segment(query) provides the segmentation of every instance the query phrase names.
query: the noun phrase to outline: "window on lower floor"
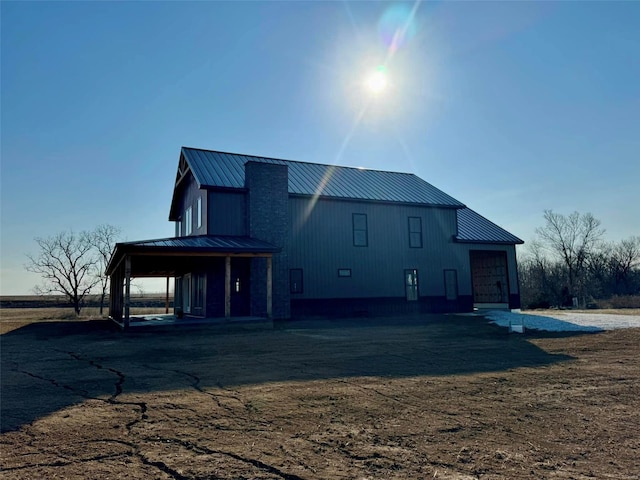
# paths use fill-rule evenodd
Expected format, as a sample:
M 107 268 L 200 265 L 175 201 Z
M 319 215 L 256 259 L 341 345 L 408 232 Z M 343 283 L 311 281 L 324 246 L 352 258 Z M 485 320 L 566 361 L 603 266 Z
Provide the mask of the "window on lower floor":
M 186 274 L 183 278 L 182 282 L 183 288 L 183 309 L 184 313 L 191 313 L 191 303 L 192 295 L 191 274 Z
M 183 309 L 183 281 L 182 277 L 175 277 L 175 288 L 174 309 Z
M 303 293 L 303 273 L 302 269 L 290 269 L 290 293 L 295 294 L 299 294 Z
M 418 285 L 418 269 L 407 269 L 404 273 L 405 281 L 405 285 L 406 297 L 407 301 L 417 301 L 419 296 Z
M 458 296 L 457 271 L 452 269 L 444 269 L 445 294 L 446 300 L 456 300 Z
M 204 307 L 205 293 L 205 282 L 206 274 L 198 274 L 194 276 L 194 309 L 201 309 Z

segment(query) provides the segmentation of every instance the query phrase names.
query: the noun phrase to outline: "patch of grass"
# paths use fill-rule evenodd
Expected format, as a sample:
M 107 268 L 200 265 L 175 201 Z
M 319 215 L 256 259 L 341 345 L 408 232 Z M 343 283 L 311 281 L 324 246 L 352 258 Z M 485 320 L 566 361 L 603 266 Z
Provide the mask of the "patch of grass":
M 615 295 L 607 300 L 602 300 L 597 302 L 598 306 L 602 308 L 625 309 L 640 309 L 640 295 Z

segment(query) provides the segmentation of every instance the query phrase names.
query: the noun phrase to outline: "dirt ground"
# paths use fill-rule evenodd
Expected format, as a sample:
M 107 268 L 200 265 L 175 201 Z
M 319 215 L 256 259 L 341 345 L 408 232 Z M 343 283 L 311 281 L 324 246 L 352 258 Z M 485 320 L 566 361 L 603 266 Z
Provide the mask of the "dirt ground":
M 522 479 L 640 479 L 640 328 L 593 334 L 511 334 L 476 317 L 427 316 L 419 318 L 336 320 L 279 323 L 271 330 L 207 328 L 127 333 L 116 331 L 105 321 L 57 321 L 6 325 L 2 337 L 2 404 L 0 458 L 3 478 L 224 479 Z

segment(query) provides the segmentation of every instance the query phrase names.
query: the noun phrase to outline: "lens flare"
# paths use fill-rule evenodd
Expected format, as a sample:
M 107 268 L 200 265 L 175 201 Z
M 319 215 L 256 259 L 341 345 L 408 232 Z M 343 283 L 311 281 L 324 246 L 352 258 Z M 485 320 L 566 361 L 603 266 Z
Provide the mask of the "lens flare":
M 370 74 L 365 83 L 366 86 L 369 91 L 375 94 L 382 92 L 387 86 L 388 82 L 386 68 L 381 65 L 376 68 L 376 70 Z
M 414 19 L 416 11 L 417 2 L 413 9 L 404 4 L 390 6 L 382 16 L 378 24 L 378 29 L 381 39 L 392 54 L 408 42 L 416 33 L 416 24 Z

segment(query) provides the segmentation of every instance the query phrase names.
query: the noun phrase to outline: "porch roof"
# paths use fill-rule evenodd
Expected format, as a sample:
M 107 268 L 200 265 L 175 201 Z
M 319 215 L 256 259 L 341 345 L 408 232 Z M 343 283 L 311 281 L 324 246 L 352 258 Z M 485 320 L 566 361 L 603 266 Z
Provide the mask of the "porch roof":
M 111 275 L 121 263 L 125 256 L 145 257 L 144 261 L 133 263 L 138 266 L 132 272 L 132 276 L 173 276 L 177 267 L 182 263 L 179 259 L 185 257 L 238 256 L 252 257 L 257 256 L 269 256 L 280 251 L 280 248 L 261 240 L 245 236 L 221 236 L 201 235 L 199 236 L 175 237 L 158 239 L 117 243 L 106 270 L 107 275 Z

